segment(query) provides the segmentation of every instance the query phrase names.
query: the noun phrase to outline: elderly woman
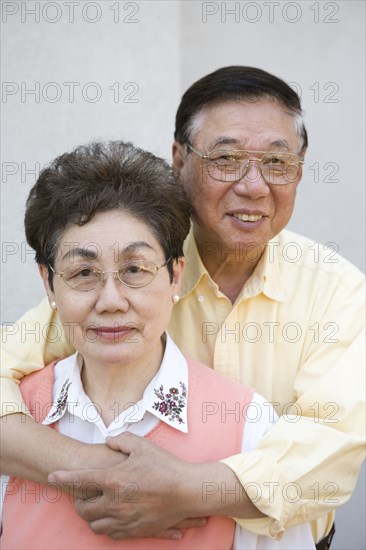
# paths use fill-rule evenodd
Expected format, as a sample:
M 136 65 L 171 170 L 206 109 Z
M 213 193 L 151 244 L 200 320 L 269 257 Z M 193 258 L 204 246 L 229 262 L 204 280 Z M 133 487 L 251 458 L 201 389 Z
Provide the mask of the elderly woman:
M 28 198 L 25 220 L 27 242 L 33 247 L 51 307 L 57 310 L 68 339 L 77 352 L 24 379 L 21 388 L 25 401 L 37 420 L 68 436 L 86 443 L 103 443 L 107 437 L 128 430 L 146 438 L 186 460 L 197 462 L 215 461 L 253 447 L 270 426 L 270 421 L 246 422 L 246 411 L 252 400 L 263 405 L 262 397 L 182 355 L 166 332 L 172 309 L 179 298 L 184 263 L 182 247 L 190 225 L 188 204 L 167 163 L 122 141 L 77 148 L 73 153 L 62 155 L 41 173 Z M 314 548 L 307 525 L 289 529 L 283 540 L 278 542 L 246 532 L 227 517 L 210 517 L 204 527 L 185 530 L 183 538 L 175 541 L 149 538 L 120 540 L 94 534 L 75 512 L 71 497 L 52 487 L 11 477 L 5 499 L 3 518 L 2 548 L 86 549 L 107 548 L 292 548 Z M 132 506 L 138 487 L 130 487 L 126 494 Z M 226 412 L 240 409 L 240 415 L 222 414 L 219 404 L 224 404 Z

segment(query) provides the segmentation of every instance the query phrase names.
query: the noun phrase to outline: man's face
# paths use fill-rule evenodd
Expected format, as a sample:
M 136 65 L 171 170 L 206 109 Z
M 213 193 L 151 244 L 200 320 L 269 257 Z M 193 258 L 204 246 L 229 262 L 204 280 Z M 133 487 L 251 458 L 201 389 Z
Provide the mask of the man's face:
M 214 243 L 231 250 L 238 246 L 243 247 L 264 245 L 284 228 L 292 215 L 298 181 L 282 185 L 269 185 L 263 179 L 256 164 L 252 162 L 247 173 L 238 182 L 224 182 L 215 180 L 209 175 L 206 161 L 193 152 L 186 153 L 184 146 L 175 142 L 173 149 L 173 167 L 181 177 L 183 185 L 193 207 L 193 216 L 194 230 L 198 246 L 202 249 L 206 243 Z M 225 102 L 206 105 L 199 115 L 199 130 L 195 133 L 192 144 L 194 148 L 206 154 L 216 149 L 299 153 L 300 148 L 295 126 L 295 118 L 277 101 L 261 100 L 254 102 Z M 262 155 L 250 155 L 255 159 Z

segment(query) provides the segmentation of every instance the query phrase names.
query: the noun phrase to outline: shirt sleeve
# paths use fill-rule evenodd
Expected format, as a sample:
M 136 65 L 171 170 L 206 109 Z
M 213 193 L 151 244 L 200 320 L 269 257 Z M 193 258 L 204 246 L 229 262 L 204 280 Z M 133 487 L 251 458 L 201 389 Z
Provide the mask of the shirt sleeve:
M 16 322 L 4 324 L 1 329 L 1 416 L 20 412 L 30 414 L 23 400 L 18 386 L 21 379 L 32 372 L 39 370 L 55 359 L 72 354 L 74 350 L 65 337 L 58 315 L 50 307 L 46 298 L 37 307 L 30 310 Z
M 238 523 L 236 525 L 233 550 L 240 549 L 283 550 L 314 550 L 315 548 L 310 527 L 308 523 L 291 527 L 285 532 L 281 540 L 276 540 L 270 537 L 255 535 Z M 254 393 L 251 403 L 248 407 L 245 428 L 243 435 L 241 453 L 248 452 L 256 448 L 257 446 L 270 429 L 278 420 L 278 416 L 270 403 L 263 397 L 257 393 Z
M 236 520 L 254 533 L 280 538 L 283 531 L 292 526 L 324 517 L 349 499 L 355 486 L 358 474 L 365 455 L 365 377 L 364 356 L 365 344 L 364 321 L 364 284 L 352 284 L 352 280 L 342 281 L 322 315 L 318 317 L 319 327 L 324 327 L 324 332 L 320 331 L 316 338 L 311 334 L 304 348 L 303 357 L 295 383 L 296 400 L 291 408 L 291 414 L 283 415 L 253 451 L 223 460 L 234 472 L 259 510 L 268 517 L 258 520 Z M 337 328 L 333 336 L 329 337 L 329 326 Z M 316 540 L 321 539 L 324 533 L 314 534 Z

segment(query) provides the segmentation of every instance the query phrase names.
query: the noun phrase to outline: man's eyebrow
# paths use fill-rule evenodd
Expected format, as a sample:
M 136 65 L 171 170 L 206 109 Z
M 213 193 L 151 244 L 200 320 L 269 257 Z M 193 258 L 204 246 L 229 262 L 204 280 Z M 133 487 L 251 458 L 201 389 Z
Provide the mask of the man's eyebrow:
M 288 144 L 287 140 L 275 140 L 275 141 L 270 143 L 270 146 L 276 147 L 280 147 L 289 149 L 289 142 Z
M 236 144 L 240 142 L 237 139 L 233 138 L 225 137 L 221 137 L 223 138 L 219 138 L 212 144 L 214 148 L 215 147 L 218 145 L 232 144 Z
M 234 145 L 238 146 L 238 144 L 241 149 L 245 148 L 241 144 L 240 140 L 230 137 L 221 137 L 216 140 L 211 146 L 216 148 L 217 146 L 224 145 Z M 275 140 L 272 142 L 268 142 L 268 146 L 271 147 L 280 147 L 284 148 L 289 149 L 289 145 L 287 141 L 288 140 L 278 139 L 280 140 Z

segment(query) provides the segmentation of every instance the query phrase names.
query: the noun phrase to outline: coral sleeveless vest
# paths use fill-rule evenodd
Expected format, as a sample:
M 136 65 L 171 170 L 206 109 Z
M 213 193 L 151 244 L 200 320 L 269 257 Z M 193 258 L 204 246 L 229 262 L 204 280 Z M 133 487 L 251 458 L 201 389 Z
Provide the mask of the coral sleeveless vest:
M 172 549 L 192 549 L 223 550 L 232 548 L 234 536 L 235 524 L 230 518 L 210 517 L 205 527 L 185 530 L 183 538 L 175 541 L 149 538 L 114 540 L 104 535 L 95 535 L 74 510 L 70 497 L 54 487 L 12 477 L 9 481 L 4 506 L 1 550 L 42 549 L 48 550 L 81 549 L 89 550 L 104 549 L 153 549 L 157 550 Z M 183 459 L 194 463 L 217 461 L 240 452 L 247 406 L 253 397 L 253 390 L 242 386 L 214 372 L 207 367 L 188 359 L 189 376 L 188 399 L 188 433 L 182 433 L 162 421 L 145 437 Z M 21 389 L 25 401 L 38 423 L 43 421 L 51 406 L 55 362 L 22 380 Z M 203 499 L 206 492 L 203 487 Z

